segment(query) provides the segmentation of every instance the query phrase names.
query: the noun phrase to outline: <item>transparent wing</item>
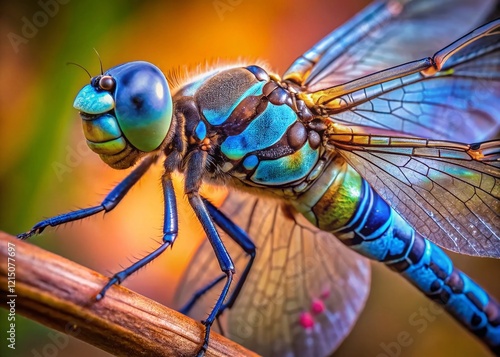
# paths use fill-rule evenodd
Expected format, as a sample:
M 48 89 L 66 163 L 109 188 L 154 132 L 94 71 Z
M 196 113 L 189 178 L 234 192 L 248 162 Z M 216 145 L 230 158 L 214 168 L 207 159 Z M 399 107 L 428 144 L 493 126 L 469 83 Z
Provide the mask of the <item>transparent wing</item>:
M 350 81 L 381 70 L 431 55 L 448 44 L 485 22 L 488 15 L 492 12 L 496 2 L 495 0 L 393 0 L 375 2 L 345 24 L 328 35 L 293 63 L 283 77 L 305 87 L 310 91 L 315 91 Z
M 432 77 L 427 77 L 420 73 L 413 74 L 371 86 L 345 96 L 351 101 L 347 109 L 330 116 L 337 121 L 399 131 L 407 134 L 438 139 L 471 142 L 494 138 L 500 130 L 500 61 L 500 32 L 496 34 L 480 39 L 451 57 L 442 70 Z
M 370 281 L 370 269 L 366 260 L 342 245 L 335 237 L 312 226 L 299 215 L 286 214 L 278 202 L 232 191 L 221 209 L 251 236 L 257 247 L 256 259 L 246 282 L 234 306 L 223 314 L 222 319 L 224 330 L 230 338 L 265 356 L 328 356 L 340 343 L 350 331 L 367 298 Z M 199 248 L 184 277 L 176 298 L 177 304 L 181 306 L 188 301 L 194 292 L 221 274 L 220 269 L 210 245 L 206 241 Z M 192 314 L 194 318 L 203 319 L 220 291 L 220 286 L 214 289 L 199 302 Z M 237 273 L 242 272 L 248 259 L 226 235 L 224 241 L 236 265 Z
M 459 253 L 481 256 L 500 257 L 500 141 L 492 141 L 480 144 L 470 145 L 414 138 L 363 135 L 353 132 L 349 135 L 349 128 L 344 127 L 341 132 L 331 133 L 330 142 L 341 154 L 370 184 L 397 211 L 423 236 L 446 248 Z

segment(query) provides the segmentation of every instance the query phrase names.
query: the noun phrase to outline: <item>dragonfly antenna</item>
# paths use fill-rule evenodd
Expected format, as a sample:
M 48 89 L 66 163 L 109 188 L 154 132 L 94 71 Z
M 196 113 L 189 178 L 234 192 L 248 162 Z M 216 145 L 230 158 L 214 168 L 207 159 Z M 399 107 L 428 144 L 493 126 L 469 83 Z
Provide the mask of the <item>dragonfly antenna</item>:
M 95 52 L 96 53 L 99 60 L 100 65 L 101 75 L 103 75 L 103 67 L 102 62 L 100 56 L 98 52 L 95 48 L 93 48 Z
M 66 65 L 74 65 L 83 69 L 89 76 L 89 78 L 93 78 L 92 77 L 88 70 L 81 65 L 77 63 L 73 62 L 66 62 Z

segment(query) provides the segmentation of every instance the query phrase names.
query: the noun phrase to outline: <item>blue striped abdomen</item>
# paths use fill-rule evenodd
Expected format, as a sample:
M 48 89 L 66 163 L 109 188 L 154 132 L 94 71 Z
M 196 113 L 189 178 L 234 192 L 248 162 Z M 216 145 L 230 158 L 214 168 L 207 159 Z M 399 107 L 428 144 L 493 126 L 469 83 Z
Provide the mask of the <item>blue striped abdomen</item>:
M 477 336 L 485 340 L 489 346 L 497 346 L 495 352 L 500 354 L 500 305 L 464 273 L 454 267 L 453 263 L 443 250 L 417 232 L 371 188 L 367 182 L 338 155 L 309 191 L 303 194 L 295 205 L 309 220 L 320 228 L 331 232 L 345 244 L 366 257 L 382 262 L 402 275 L 431 299 L 443 305 L 447 311 Z

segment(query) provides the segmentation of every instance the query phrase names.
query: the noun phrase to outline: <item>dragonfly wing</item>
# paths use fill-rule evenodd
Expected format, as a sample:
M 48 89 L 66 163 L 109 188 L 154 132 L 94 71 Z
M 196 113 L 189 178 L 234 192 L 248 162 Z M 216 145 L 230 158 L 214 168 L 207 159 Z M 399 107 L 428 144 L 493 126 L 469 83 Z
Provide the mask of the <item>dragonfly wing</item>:
M 350 140 L 344 133 L 341 137 L 332 133 L 330 142 L 353 167 L 369 182 L 371 186 L 423 236 L 446 248 L 459 253 L 480 256 L 500 257 L 500 141 L 492 141 L 481 144 L 467 145 L 441 141 L 432 141 L 424 139 L 360 135 L 353 134 Z
M 350 331 L 365 303 L 369 291 L 370 277 L 370 267 L 365 259 L 343 246 L 335 237 L 312 226 L 302 216 L 287 214 L 278 203 L 238 192 L 231 192 L 221 208 L 236 223 L 247 231 L 257 245 L 257 254 L 252 269 L 234 306 L 222 316 L 223 327 L 232 339 L 265 356 L 327 356 L 337 347 Z M 176 300 L 181 305 L 187 301 L 195 291 L 221 274 L 220 269 L 208 242 L 203 242 L 183 278 Z M 238 277 L 248 259 L 226 235 L 223 239 L 235 262 Z M 202 318 L 215 301 L 220 289 L 215 288 L 197 306 L 193 317 Z
M 315 91 L 350 81 L 381 70 L 431 55 L 437 51 L 484 22 L 488 15 L 492 12 L 496 2 L 492 0 L 399 0 L 397 1 L 381 1 L 373 3 L 351 20 L 328 35 L 302 56 L 298 58 L 286 72 L 283 77 L 304 86 L 310 91 Z
M 500 49 L 500 35 L 490 36 L 478 41 L 478 47 L 464 49 L 464 53 L 457 53 L 446 66 L 441 73 L 431 77 L 425 77 L 420 72 L 372 86 L 347 96 L 352 99 L 352 105 L 345 110 L 331 115 L 334 120 L 341 122 L 393 130 L 412 135 L 440 139 L 469 142 L 487 140 L 495 137 L 500 130 Z M 485 54 L 480 51 L 488 48 L 490 52 Z

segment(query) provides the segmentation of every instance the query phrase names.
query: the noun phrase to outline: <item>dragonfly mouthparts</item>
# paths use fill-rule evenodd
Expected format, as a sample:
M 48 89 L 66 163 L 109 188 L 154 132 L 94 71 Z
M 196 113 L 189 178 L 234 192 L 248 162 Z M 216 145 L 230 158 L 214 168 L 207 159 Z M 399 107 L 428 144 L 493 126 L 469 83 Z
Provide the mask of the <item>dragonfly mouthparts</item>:
M 80 111 L 79 113 L 81 118 L 84 120 L 92 120 L 102 114 L 98 114 L 100 115 L 95 114 L 91 114 L 83 112 Z

